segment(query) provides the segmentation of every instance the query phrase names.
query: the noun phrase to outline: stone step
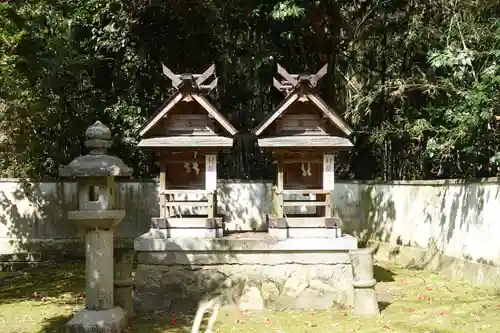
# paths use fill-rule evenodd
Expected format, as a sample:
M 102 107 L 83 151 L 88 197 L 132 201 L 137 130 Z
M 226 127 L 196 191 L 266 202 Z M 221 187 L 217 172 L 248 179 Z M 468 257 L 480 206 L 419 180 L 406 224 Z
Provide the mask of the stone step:
M 43 256 L 42 253 L 32 253 L 29 252 L 25 253 L 16 253 L 4 254 L 0 254 L 0 262 L 38 262 L 42 261 Z
M 25 261 L 23 262 L 0 262 L 0 272 L 14 272 L 22 270 L 28 268 L 36 266 L 39 262 L 31 262 Z

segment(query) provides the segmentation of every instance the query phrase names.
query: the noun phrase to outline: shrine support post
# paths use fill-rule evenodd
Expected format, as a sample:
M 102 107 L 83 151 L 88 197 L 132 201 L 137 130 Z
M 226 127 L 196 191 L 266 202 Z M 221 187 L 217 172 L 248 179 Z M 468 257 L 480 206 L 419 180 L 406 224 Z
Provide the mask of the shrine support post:
M 213 154 L 210 155 L 206 155 L 205 160 L 205 189 L 207 192 L 207 197 L 208 203 L 207 212 L 208 218 L 215 218 L 217 209 L 216 197 L 217 177 L 217 155 Z
M 284 217 L 283 198 L 284 178 L 284 162 L 282 157 L 279 157 L 277 161 L 277 172 L 276 183 L 273 188 L 273 207 L 275 218 L 279 219 Z
M 332 201 L 332 193 L 334 189 L 334 154 L 323 154 L 323 190 L 328 190 L 329 192 L 325 194 L 325 217 L 329 218 L 332 217 L 332 212 L 333 208 Z

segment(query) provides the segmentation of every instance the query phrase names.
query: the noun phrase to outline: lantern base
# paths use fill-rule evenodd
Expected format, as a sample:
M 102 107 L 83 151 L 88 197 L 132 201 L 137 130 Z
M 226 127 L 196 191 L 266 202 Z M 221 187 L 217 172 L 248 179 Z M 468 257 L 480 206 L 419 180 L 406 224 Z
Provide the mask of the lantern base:
M 84 309 L 76 313 L 72 319 L 66 324 L 65 333 L 120 333 L 127 327 L 127 319 L 125 311 L 119 307 L 115 307 L 108 310 L 96 311 Z
M 125 210 L 105 210 L 101 211 L 68 211 L 68 219 L 74 223 L 78 229 L 89 230 L 101 229 L 105 230 L 109 230 L 114 228 L 125 216 Z

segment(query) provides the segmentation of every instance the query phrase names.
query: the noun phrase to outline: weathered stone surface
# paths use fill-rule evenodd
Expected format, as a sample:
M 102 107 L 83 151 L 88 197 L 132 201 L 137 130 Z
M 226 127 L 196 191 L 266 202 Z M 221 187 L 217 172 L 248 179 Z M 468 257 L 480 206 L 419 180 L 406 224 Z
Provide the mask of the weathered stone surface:
M 120 158 L 114 156 L 106 155 L 106 150 L 110 147 L 111 143 L 110 139 L 111 135 L 109 128 L 99 121 L 97 121 L 87 129 L 85 145 L 90 149 L 89 155 L 83 155 L 76 158 L 66 166 L 61 166 L 59 172 L 62 177 L 71 177 L 114 176 L 127 176 L 131 174 L 133 170 L 124 164 Z
M 267 280 L 262 284 L 261 289 L 261 294 L 263 299 L 267 306 L 268 305 L 269 305 L 274 301 L 279 298 L 280 292 L 279 288 L 278 288 L 277 284 L 271 281 Z
M 159 313 L 166 312 L 170 310 L 172 306 L 172 301 L 169 295 L 161 290 L 157 289 L 148 289 L 145 291 L 133 291 L 132 295 L 133 305 L 135 312 L 140 314 L 144 313 L 148 313 L 159 312 Z
M 169 296 L 173 304 L 187 300 L 197 301 L 213 293 L 231 294 L 241 306 L 259 308 L 263 307 L 274 308 L 329 308 L 336 305 L 345 306 L 353 306 L 353 295 L 352 272 L 348 250 L 357 246 L 350 237 L 330 239 L 323 238 L 298 240 L 294 239 L 280 240 L 272 237 L 207 239 L 163 239 L 164 234 L 155 232 L 136 238 L 135 247 L 138 254 L 138 267 L 136 273 L 136 287 L 138 291 L 145 292 L 160 290 Z
M 169 295 L 169 298 L 179 300 L 187 300 L 198 301 L 205 295 L 214 293 L 223 288 L 224 284 L 228 284 L 227 278 L 229 277 L 216 267 L 207 266 L 203 267 L 175 266 L 156 266 L 138 265 L 136 273 L 136 286 L 137 290 L 152 290 L 150 289 L 160 290 Z
M 161 280 L 163 275 L 168 269 L 167 267 L 157 266 L 153 266 L 143 265 L 139 264 L 136 269 L 135 278 L 135 285 L 139 288 L 143 286 L 147 288 L 154 289 L 159 289 L 161 284 Z
M 138 262 L 143 264 L 156 265 L 202 265 L 225 264 L 263 264 L 268 265 L 301 264 L 311 265 L 320 264 L 337 264 L 341 263 L 350 264 L 349 254 L 345 252 L 302 252 L 298 251 L 293 253 L 281 251 L 272 253 L 261 252 L 245 253 L 231 251 L 223 252 L 224 251 L 210 252 L 198 252 L 170 251 L 168 252 L 140 252 L 138 255 Z
M 258 290 L 264 306 L 268 308 L 330 308 L 337 305 L 344 306 L 352 306 L 353 299 L 352 271 L 349 264 L 322 265 L 285 264 L 281 265 L 249 264 L 207 265 L 203 266 L 183 265 L 168 266 L 139 264 L 136 273 L 136 287 L 138 291 L 152 293 L 160 291 L 169 297 L 173 303 L 189 300 L 193 303 L 201 299 L 206 295 L 229 292 L 234 299 L 246 302 L 245 298 L 256 294 L 254 290 Z
M 372 280 L 374 276 L 373 259 L 373 249 L 369 248 L 364 249 L 360 249 L 353 251 L 349 252 L 350 259 L 352 267 L 354 274 L 354 281 L 363 281 Z
M 275 237 L 283 240 L 286 239 L 305 239 L 312 238 L 333 239 L 337 239 L 341 237 L 341 230 L 338 228 L 328 228 L 323 227 L 319 228 L 269 228 L 269 234 Z
M 278 282 L 283 285 L 286 280 L 293 272 L 297 270 L 292 263 L 288 265 L 278 265 L 254 266 L 254 273 L 260 272 L 261 275 L 267 280 Z
M 333 239 L 326 238 L 284 239 L 280 239 L 270 236 L 258 238 L 240 238 L 236 239 L 220 238 L 211 239 L 207 238 L 195 239 L 197 238 L 188 238 L 170 239 L 167 230 L 151 229 L 149 232 L 135 239 L 134 244 L 135 250 L 139 252 L 159 251 L 177 251 L 198 252 L 221 251 L 231 252 L 244 251 L 267 252 L 281 252 L 286 251 L 309 252 L 319 251 L 324 252 L 345 252 L 351 249 L 357 249 L 357 238 L 347 235 L 342 235 L 342 237 Z
M 130 175 L 132 170 L 124 164 L 122 160 L 113 156 L 106 155 L 106 151 L 110 144 L 111 132 L 105 125 L 98 121 L 86 130 L 86 145 L 89 149 L 89 155 L 80 156 L 76 158 L 67 165 L 60 168 L 60 175 L 66 177 L 80 177 L 78 181 L 78 211 L 68 211 L 68 219 L 73 221 L 78 230 L 86 230 L 86 239 L 85 250 L 86 258 L 86 300 L 85 309 L 79 312 L 66 324 L 66 333 L 119 333 L 126 328 L 127 316 L 125 310 L 120 307 L 114 307 L 114 287 L 122 288 L 117 294 L 117 301 L 132 314 L 130 290 L 133 284 L 131 276 L 125 278 L 121 276 L 118 281 L 114 281 L 114 270 L 113 245 L 114 241 L 113 228 L 125 217 L 125 210 L 114 210 L 115 204 L 115 185 L 113 176 L 123 176 Z M 130 275 L 130 271 L 125 269 L 124 274 Z M 127 260 L 120 258 L 120 265 Z M 118 266 L 118 271 L 123 271 L 123 267 Z
M 128 318 L 133 318 L 135 317 L 135 313 L 133 305 L 132 294 L 132 286 L 129 286 L 125 287 L 121 286 L 119 287 L 115 286 L 114 295 L 114 305 L 120 307 L 125 310 L 126 313 Z
M 308 288 L 302 293 L 300 297 L 295 300 L 294 308 L 305 309 L 327 309 L 331 308 L 335 305 L 336 301 L 336 294 L 333 292 L 328 292 L 321 290 L 314 289 Z
M 124 310 L 118 307 L 110 309 L 101 311 L 95 311 L 84 309 L 76 313 L 72 319 L 67 323 L 65 329 L 66 333 L 120 333 L 127 327 L 127 318 Z
M 282 291 L 280 296 L 283 298 L 295 300 L 309 285 L 308 282 L 296 277 L 292 277 L 288 278 L 283 286 Z
M 80 230 L 93 230 L 98 229 L 107 230 L 115 228 L 121 221 L 125 215 L 125 210 L 114 210 L 92 211 L 85 211 L 82 210 L 78 211 L 68 211 L 68 219 L 72 220 L 76 227 Z
M 103 230 L 95 230 L 87 232 L 86 239 L 86 308 L 90 310 L 106 310 L 113 307 L 113 235 L 113 231 Z
M 354 288 L 354 308 L 353 312 L 357 315 L 364 316 L 368 316 L 379 315 L 380 311 L 377 299 L 377 295 L 375 289 L 371 288 Z
M 116 249 L 114 252 L 115 261 L 114 266 L 114 305 L 120 307 L 126 311 L 128 319 L 135 317 L 132 298 L 132 289 L 134 282 L 132 276 L 134 253 L 132 250 L 126 249 Z
M 358 315 L 378 315 L 380 312 L 375 289 L 376 281 L 374 278 L 373 261 L 373 249 L 360 249 L 355 251 L 351 251 L 349 254 L 351 259 L 353 275 L 354 299 L 354 313 Z
M 114 250 L 114 260 L 115 264 L 114 269 L 114 279 L 119 281 L 122 280 L 128 280 L 132 278 L 133 264 L 135 255 L 134 251 L 130 249 L 119 248 Z
M 189 238 L 196 239 L 207 238 L 205 239 L 219 238 L 223 237 L 223 228 L 209 228 L 211 229 L 205 228 L 171 228 L 169 229 L 163 229 L 159 231 L 166 231 L 169 238 L 173 239 L 180 238 Z
M 240 309 L 249 310 L 264 310 L 264 302 L 259 289 L 255 286 L 247 286 L 243 291 L 240 299 L 239 306 Z

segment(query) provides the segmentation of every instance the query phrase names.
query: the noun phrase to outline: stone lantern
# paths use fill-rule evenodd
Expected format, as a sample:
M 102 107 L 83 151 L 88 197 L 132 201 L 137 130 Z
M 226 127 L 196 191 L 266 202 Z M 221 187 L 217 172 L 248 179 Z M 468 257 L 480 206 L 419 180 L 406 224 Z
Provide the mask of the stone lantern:
M 78 210 L 68 212 L 68 219 L 74 223 L 77 228 L 85 232 L 86 264 L 86 297 L 85 308 L 79 312 L 66 324 L 66 333 L 81 332 L 121 332 L 127 325 L 127 313 L 120 307 L 114 306 L 114 285 L 113 230 L 125 216 L 125 210 L 115 210 L 115 176 L 129 176 L 132 171 L 119 157 L 106 155 L 107 148 L 111 145 L 111 133 L 108 127 L 98 121 L 87 129 L 85 146 L 89 149 L 89 154 L 77 157 L 66 166 L 59 167 L 59 176 L 76 178 L 78 189 Z

